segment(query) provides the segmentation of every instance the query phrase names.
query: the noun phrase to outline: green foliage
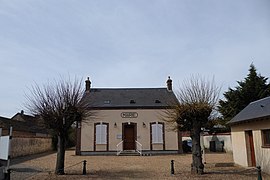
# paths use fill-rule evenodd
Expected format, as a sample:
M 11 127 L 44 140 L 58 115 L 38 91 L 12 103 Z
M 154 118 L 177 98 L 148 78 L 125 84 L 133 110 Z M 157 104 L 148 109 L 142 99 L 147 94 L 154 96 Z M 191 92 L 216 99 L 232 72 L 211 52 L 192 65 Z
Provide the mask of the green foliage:
M 214 119 L 209 120 L 205 126 L 205 129 L 207 129 L 209 134 L 218 133 L 223 133 L 230 132 L 230 127 L 226 125 L 226 123 L 221 117 L 217 117 Z
M 224 93 L 224 96 L 225 100 L 219 100 L 219 104 L 218 108 L 219 112 L 223 115 L 224 120 L 227 121 L 231 119 L 236 115 L 243 109 L 251 102 L 266 97 L 270 95 L 270 86 L 267 82 L 268 78 L 266 78 L 257 73 L 256 67 L 252 63 L 250 66 L 249 73 L 246 78 L 242 81 L 237 81 L 238 85 L 235 89 L 229 88 L 229 90 L 228 91 Z
M 68 130 L 67 137 L 66 136 L 67 141 L 66 142 L 66 146 L 67 148 L 74 147 L 76 144 L 76 128 L 72 127 L 71 126 Z
M 66 138 L 65 136 L 66 142 L 66 148 L 70 148 L 75 146 L 76 144 L 76 130 L 75 128 L 71 126 L 67 131 L 66 135 L 65 133 Z M 57 133 L 52 131 L 52 146 L 53 150 L 57 150 L 57 148 L 58 138 Z

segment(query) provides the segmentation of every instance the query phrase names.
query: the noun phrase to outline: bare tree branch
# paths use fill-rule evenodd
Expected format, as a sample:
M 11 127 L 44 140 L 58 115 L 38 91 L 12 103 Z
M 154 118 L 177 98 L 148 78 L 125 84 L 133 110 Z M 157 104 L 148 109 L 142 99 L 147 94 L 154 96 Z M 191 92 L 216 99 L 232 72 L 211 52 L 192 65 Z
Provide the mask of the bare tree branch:
M 198 76 L 193 76 L 189 79 L 184 81 L 182 85 L 178 90 L 177 95 L 179 102 L 178 104 L 174 104 L 164 111 L 164 120 L 172 124 L 177 124 L 176 129 L 184 131 L 189 131 L 193 142 L 192 147 L 192 160 L 192 172 L 195 172 L 199 174 L 203 173 L 204 166 L 202 162 L 202 159 L 200 143 L 200 136 L 201 128 L 205 126 L 212 112 L 216 108 L 219 97 L 220 88 L 216 86 L 214 82 L 214 78 L 210 81 L 197 75 Z
M 94 116 L 93 112 L 87 109 L 87 102 L 82 100 L 85 93 L 82 87 L 82 83 L 76 77 L 73 82 L 69 77 L 66 81 L 63 77 L 58 81 L 50 82 L 42 86 L 36 84 L 30 89 L 30 94 L 26 95 L 27 102 L 25 106 L 29 112 L 33 115 L 41 117 L 48 128 L 54 131 L 54 132 L 58 137 L 58 151 L 56 168 L 55 172 L 58 174 L 64 174 L 64 166 L 65 144 L 68 130 L 74 122 L 79 122 L 85 119 L 90 116 Z

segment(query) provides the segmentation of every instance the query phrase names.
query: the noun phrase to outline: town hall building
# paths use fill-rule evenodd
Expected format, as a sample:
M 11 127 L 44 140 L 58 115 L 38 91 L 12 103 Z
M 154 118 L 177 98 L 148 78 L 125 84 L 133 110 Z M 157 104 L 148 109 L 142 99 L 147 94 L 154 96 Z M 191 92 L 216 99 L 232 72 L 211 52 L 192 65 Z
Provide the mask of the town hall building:
M 85 81 L 86 87 L 83 101 L 87 102 L 87 108 L 94 114 L 77 125 L 77 138 L 76 155 L 119 155 L 132 152 L 142 155 L 151 154 L 176 154 L 182 152 L 182 138 L 179 132 L 174 128 L 172 124 L 166 122 L 164 115 L 172 105 L 178 103 L 178 100 L 172 90 L 172 81 L 169 76 L 167 83 L 167 87 L 161 88 L 91 88 L 91 83 L 89 78 Z

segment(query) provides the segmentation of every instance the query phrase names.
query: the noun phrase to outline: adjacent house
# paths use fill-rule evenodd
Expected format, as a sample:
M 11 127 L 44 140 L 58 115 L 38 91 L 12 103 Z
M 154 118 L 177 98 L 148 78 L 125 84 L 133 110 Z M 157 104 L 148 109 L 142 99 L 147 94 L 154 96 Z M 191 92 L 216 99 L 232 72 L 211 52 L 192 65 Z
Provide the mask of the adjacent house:
M 12 133 L 14 137 L 46 137 L 50 136 L 48 132 L 42 123 L 41 118 L 28 115 L 24 114 L 23 110 L 22 112 L 18 113 L 11 118 L 0 117 L 0 128 L 2 128 L 2 134 L 4 135 L 8 135 L 9 133 L 9 128 L 12 127 L 13 127 L 13 131 Z
M 172 81 L 169 77 L 167 81 L 167 87 L 161 88 L 90 88 L 91 83 L 88 77 L 86 81 L 86 89 L 83 100 L 87 102 L 89 110 L 94 112 L 95 116 L 87 119 L 78 124 L 77 133 L 77 140 L 76 155 L 104 155 L 111 154 L 113 155 L 130 152 L 136 152 L 140 154 L 159 154 L 178 153 L 182 152 L 182 140 L 179 132 L 172 130 L 172 126 L 163 120 L 164 110 L 168 109 L 174 103 L 178 103 L 178 100 L 172 90 Z
M 33 116 L 25 114 L 23 110 L 22 111 L 14 115 L 11 119 L 11 120 L 14 124 L 16 121 L 17 125 L 18 123 L 23 124 L 24 130 L 25 131 L 33 134 L 32 135 L 32 136 L 39 137 L 50 137 L 50 135 L 48 131 L 48 129 L 46 129 L 45 125 L 42 119 L 38 116 Z M 17 126 L 15 129 L 15 131 L 17 127 L 18 128 Z M 22 126 L 21 124 L 20 126 Z
M 11 150 L 10 154 L 11 158 L 22 156 L 39 153 L 51 150 L 52 148 L 52 139 L 47 130 L 44 126 L 40 117 L 27 115 L 22 111 L 18 113 L 11 118 L 0 117 L 0 127 L 2 130 L 1 134 L 2 136 L 6 136 L 10 134 L 10 127 L 13 127 L 12 128 Z
M 229 122 L 231 129 L 232 140 L 233 152 L 233 156 L 235 163 L 246 167 L 253 166 L 261 166 L 262 170 L 267 173 L 270 173 L 270 111 L 270 97 L 266 97 L 268 98 L 261 99 L 257 101 L 252 102 L 246 107 Z

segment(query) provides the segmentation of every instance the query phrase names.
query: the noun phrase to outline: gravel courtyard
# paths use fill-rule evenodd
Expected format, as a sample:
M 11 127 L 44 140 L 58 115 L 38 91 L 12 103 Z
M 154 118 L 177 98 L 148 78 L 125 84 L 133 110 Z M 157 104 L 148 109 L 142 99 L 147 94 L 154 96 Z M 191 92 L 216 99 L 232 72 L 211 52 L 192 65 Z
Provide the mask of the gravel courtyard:
M 124 179 L 206 179 L 213 179 L 217 180 L 226 179 L 248 180 L 257 179 L 257 171 L 253 168 L 246 169 L 238 166 L 232 166 L 233 162 L 231 154 L 226 154 L 222 153 L 218 154 L 206 154 L 205 174 L 201 176 L 190 174 L 191 154 L 179 155 L 145 156 L 75 156 L 73 150 L 66 151 L 66 152 L 65 171 L 67 175 L 57 176 L 53 174 L 55 165 L 56 155 L 55 153 L 50 153 L 14 159 L 11 168 L 12 170 L 11 179 L 36 179 L 40 180 L 51 179 Z M 170 175 L 170 161 L 175 159 L 175 175 Z M 82 175 L 82 161 L 87 160 L 87 175 Z M 263 174 L 263 179 L 265 180 L 270 179 L 270 175 Z

